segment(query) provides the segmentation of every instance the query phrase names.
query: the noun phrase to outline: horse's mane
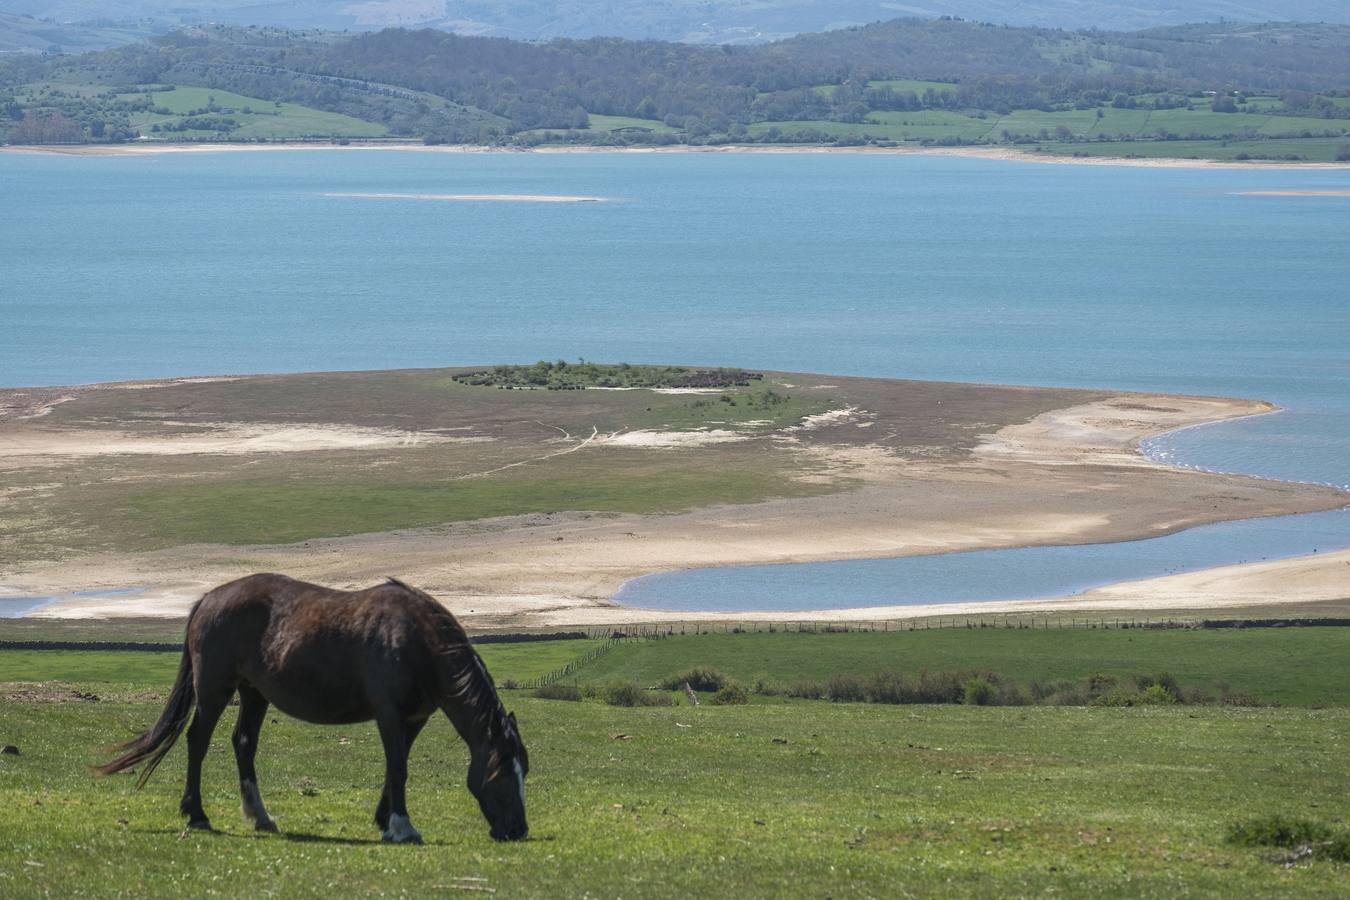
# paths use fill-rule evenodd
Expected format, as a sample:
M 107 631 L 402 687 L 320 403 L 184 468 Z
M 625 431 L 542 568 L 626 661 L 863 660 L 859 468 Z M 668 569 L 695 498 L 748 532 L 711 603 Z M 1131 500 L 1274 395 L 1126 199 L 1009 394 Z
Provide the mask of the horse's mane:
M 499 748 L 514 726 L 506 714 L 491 678 L 465 630 L 450 611 L 428 594 L 393 577 L 388 577 L 388 583 L 427 601 L 435 612 L 433 629 L 437 640 L 434 651 L 448 662 L 444 674 L 446 685 L 446 699 L 453 702 L 464 714 L 464 725 L 486 738 L 489 746 L 489 770 L 494 772 L 499 762 Z

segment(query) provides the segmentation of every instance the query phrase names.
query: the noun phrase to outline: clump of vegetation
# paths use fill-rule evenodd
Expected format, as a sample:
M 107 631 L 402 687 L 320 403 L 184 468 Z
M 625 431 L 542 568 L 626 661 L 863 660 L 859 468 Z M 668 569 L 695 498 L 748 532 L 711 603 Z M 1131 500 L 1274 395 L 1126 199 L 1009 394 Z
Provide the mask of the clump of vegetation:
M 1234 824 L 1229 831 L 1228 842 L 1240 846 L 1266 846 L 1287 848 L 1309 843 L 1325 841 L 1330 837 L 1330 829 L 1324 824 L 1304 819 L 1293 818 L 1275 814 Z
M 746 705 L 749 701 L 749 692 L 740 683 L 733 680 L 726 683 L 721 689 L 717 691 L 712 700 L 713 705 Z
M 1226 839 L 1231 844 L 1248 847 L 1272 847 L 1291 851 L 1276 860 L 1283 862 L 1314 858 L 1350 863 L 1350 829 L 1337 829 L 1320 822 L 1275 814 L 1233 824 Z
M 609 365 L 582 361 L 574 364 L 559 360 L 555 362 L 540 361 L 531 365 L 498 365 L 491 369 L 455 375 L 454 379 L 463 384 L 515 389 L 580 390 L 591 388 L 715 388 L 743 387 L 762 379 L 762 374 L 738 369 L 692 369 L 683 367 L 635 366 L 629 364 Z
M 676 675 L 666 678 L 659 683 L 659 687 L 665 690 L 681 690 L 687 683 L 693 690 L 701 692 L 718 691 L 728 684 L 728 678 L 715 668 L 698 666 Z
M 1197 689 L 1185 689 L 1169 674 L 1137 675 L 1126 685 L 1114 676 L 1095 674 L 1080 682 L 1044 682 L 1033 680 L 1026 690 L 1010 679 L 988 670 L 931 671 L 925 669 L 917 673 L 880 672 L 869 675 L 839 673 L 822 680 L 801 679 L 785 685 L 770 684 L 762 678 L 756 680 L 753 692 L 764 695 L 784 695 L 793 698 L 889 704 L 954 704 L 1004 706 L 1038 705 L 1126 707 L 1131 706 L 1214 703 L 1214 698 Z M 1224 693 L 1219 702 L 1231 705 L 1264 705 L 1254 695 Z
M 766 410 L 773 409 L 787 403 L 792 399 L 790 395 L 781 394 L 767 388 L 759 391 L 738 396 L 731 394 L 722 394 L 718 401 L 731 407 L 744 406 L 751 409 Z
M 534 692 L 534 696 L 541 699 L 579 702 L 582 698 L 581 690 L 576 684 L 555 683 L 543 685 Z
M 969 705 L 990 705 L 996 700 L 996 690 L 993 684 L 980 675 L 964 681 L 962 685 L 962 703 Z
M 605 700 L 610 706 L 630 707 L 673 706 L 673 699 L 667 694 L 659 693 L 647 690 L 632 682 L 621 682 L 612 684 L 606 687 L 603 694 Z

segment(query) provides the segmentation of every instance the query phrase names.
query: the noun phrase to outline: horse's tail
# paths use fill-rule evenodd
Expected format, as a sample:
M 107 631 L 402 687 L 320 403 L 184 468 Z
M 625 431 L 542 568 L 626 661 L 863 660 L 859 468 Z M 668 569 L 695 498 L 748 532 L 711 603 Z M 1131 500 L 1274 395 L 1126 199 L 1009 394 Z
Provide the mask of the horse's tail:
M 195 706 L 195 693 L 192 662 L 189 649 L 185 646 L 174 685 L 165 707 L 156 723 L 145 733 L 126 743 L 110 748 L 107 752 L 123 754 L 108 763 L 93 768 L 98 775 L 109 775 L 145 762 L 137 783 L 137 788 L 143 787 L 155 769 L 170 750 L 186 726 Z

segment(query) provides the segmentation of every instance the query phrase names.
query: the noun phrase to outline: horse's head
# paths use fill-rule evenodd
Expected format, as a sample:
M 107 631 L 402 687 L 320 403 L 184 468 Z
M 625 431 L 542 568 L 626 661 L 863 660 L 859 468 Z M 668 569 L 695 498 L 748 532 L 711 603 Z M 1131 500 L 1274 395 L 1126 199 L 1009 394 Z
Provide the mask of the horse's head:
M 529 769 L 528 755 L 517 729 L 514 713 L 503 716 L 478 748 L 474 749 L 468 775 L 468 785 L 490 827 L 491 838 L 501 841 L 524 839 L 528 834 L 525 805 L 525 779 Z

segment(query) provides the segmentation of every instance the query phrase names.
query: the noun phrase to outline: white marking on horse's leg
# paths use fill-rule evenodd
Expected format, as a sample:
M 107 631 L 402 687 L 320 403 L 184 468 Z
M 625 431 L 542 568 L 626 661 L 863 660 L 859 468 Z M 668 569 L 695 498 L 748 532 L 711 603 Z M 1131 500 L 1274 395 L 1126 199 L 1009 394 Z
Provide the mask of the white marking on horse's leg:
M 277 827 L 274 821 L 268 816 L 256 784 L 251 780 L 242 780 L 241 784 L 242 810 L 244 819 L 257 830 L 276 832 Z
M 398 814 L 391 814 L 389 823 L 382 836 L 383 841 L 394 843 L 411 843 L 422 844 L 423 840 L 419 832 L 412 826 L 409 818 Z
M 512 762 L 517 779 L 519 796 L 523 809 L 525 802 L 525 797 L 524 774 L 520 761 L 517 759 Z

